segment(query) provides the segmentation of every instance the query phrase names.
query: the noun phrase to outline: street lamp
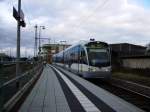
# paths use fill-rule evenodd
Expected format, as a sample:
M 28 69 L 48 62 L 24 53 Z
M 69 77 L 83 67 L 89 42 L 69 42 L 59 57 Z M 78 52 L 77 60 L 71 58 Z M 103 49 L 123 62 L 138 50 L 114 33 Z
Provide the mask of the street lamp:
M 45 26 L 40 26 L 39 29 L 39 55 L 41 51 L 41 29 L 44 30 L 46 29 Z

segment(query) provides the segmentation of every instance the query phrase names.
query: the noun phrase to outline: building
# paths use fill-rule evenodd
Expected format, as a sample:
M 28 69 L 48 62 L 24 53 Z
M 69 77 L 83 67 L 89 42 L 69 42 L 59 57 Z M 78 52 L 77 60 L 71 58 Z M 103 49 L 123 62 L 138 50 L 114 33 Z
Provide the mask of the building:
M 114 69 L 118 69 L 118 68 L 123 66 L 123 59 L 124 59 L 123 57 L 139 56 L 143 56 L 145 55 L 146 47 L 138 45 L 131 44 L 127 43 L 118 43 L 116 44 L 110 44 L 110 45 L 112 52 L 112 66 Z
M 11 61 L 13 59 L 4 53 L 0 53 L 0 62 Z
M 147 43 L 146 53 L 144 54 L 149 55 L 150 55 L 150 42 L 148 45 Z
M 128 57 L 122 57 L 122 67 L 126 68 L 135 69 L 149 69 L 150 71 L 150 56 L 132 56 Z
M 64 44 L 45 44 L 42 46 L 42 50 L 41 54 L 44 60 L 48 62 L 49 63 L 53 62 L 52 61 L 52 56 L 57 53 L 69 47 L 70 46 L 72 45 Z
M 127 43 L 119 43 L 117 44 L 110 44 L 112 51 L 112 52 L 117 54 L 118 55 L 120 56 L 118 57 L 127 56 L 134 56 L 141 55 L 145 55 L 146 49 L 146 47 L 140 45 L 136 45 Z

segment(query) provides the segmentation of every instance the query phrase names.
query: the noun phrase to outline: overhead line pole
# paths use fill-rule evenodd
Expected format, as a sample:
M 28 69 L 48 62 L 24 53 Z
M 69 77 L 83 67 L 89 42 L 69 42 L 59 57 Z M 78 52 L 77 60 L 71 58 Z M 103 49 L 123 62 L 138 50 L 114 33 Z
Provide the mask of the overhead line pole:
M 45 27 L 46 26 L 39 26 L 39 39 L 38 37 L 39 41 L 39 60 L 42 61 L 41 58 L 41 34 L 42 28 L 44 31 Z
M 40 56 L 41 48 L 40 49 L 41 46 L 41 41 L 40 43 L 41 33 L 41 25 L 39 28 L 39 54 Z
M 37 30 L 38 26 L 36 24 L 35 26 L 35 46 L 34 57 L 38 56 L 37 55 Z
M 38 37 L 39 41 L 39 54 L 41 51 L 41 30 L 43 29 L 44 31 L 45 27 L 46 26 L 39 26 L 39 39 Z

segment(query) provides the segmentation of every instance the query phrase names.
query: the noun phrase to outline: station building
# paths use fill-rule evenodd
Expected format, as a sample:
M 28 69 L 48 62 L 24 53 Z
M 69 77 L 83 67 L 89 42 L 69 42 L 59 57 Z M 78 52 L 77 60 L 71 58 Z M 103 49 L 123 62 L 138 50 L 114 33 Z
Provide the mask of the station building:
M 150 69 L 150 56 L 146 53 L 147 49 L 145 46 L 136 45 L 127 43 L 120 43 L 118 44 L 112 44 L 110 45 L 112 50 L 112 63 L 113 67 L 118 67 L 116 68 L 120 67 L 134 69 Z
M 118 57 L 127 56 L 136 56 L 139 55 L 137 56 L 141 55 L 145 55 L 146 49 L 146 47 L 145 46 L 137 45 L 126 43 L 119 43 L 117 44 L 110 44 L 112 51 L 112 52 L 117 54 L 118 55 L 120 56 Z
M 41 54 L 43 58 L 46 62 L 51 63 L 52 62 L 52 58 L 53 54 L 55 54 L 69 47 L 70 46 L 72 45 L 64 44 L 45 44 L 42 46 L 42 50 Z

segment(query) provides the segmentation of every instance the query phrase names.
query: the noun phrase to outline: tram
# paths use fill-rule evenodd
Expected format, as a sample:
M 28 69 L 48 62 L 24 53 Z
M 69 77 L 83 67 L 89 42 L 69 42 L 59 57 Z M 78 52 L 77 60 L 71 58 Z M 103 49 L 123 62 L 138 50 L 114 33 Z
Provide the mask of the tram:
M 107 43 L 99 41 L 82 41 L 84 42 L 80 42 L 77 44 L 73 45 L 66 49 L 54 55 L 53 54 L 52 61 L 53 59 L 53 64 L 55 64 L 66 68 L 85 78 L 97 78 L 110 79 L 111 77 L 111 51 L 109 46 Z

